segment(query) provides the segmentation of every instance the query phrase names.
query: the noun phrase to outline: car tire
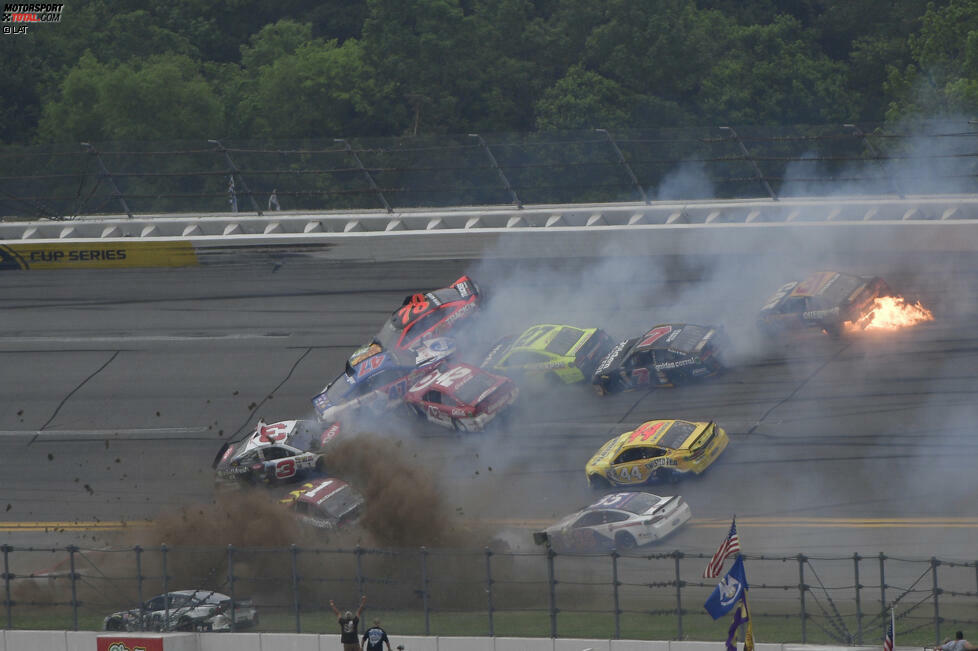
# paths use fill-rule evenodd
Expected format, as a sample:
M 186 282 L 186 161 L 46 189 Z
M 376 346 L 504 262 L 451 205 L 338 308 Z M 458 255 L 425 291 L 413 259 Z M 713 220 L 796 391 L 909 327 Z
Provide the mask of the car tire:
M 633 536 L 626 532 L 619 532 L 615 537 L 615 547 L 617 551 L 629 551 L 635 549 L 637 546 L 637 542 Z
M 611 486 L 610 482 L 605 478 L 599 475 L 588 475 L 588 486 L 593 490 L 609 490 Z
M 105 631 L 122 631 L 123 629 L 122 622 L 117 619 L 111 619 L 105 622 Z
M 185 617 L 181 617 L 178 621 L 174 630 L 187 632 L 188 631 L 192 632 L 194 629 L 194 624 L 189 618 Z

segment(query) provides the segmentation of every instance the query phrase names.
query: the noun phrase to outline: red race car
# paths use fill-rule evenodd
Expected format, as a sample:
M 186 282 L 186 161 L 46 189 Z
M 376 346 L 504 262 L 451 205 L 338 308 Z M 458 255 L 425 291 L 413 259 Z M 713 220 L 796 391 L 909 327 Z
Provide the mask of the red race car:
M 459 363 L 432 372 L 413 385 L 405 395 L 405 402 L 422 418 L 459 431 L 481 431 L 497 416 L 516 401 L 519 391 L 512 379 L 489 373 L 477 367 Z
M 425 339 L 445 334 L 459 321 L 469 317 L 477 310 L 480 302 L 481 292 L 477 284 L 465 275 L 446 288 L 410 295 L 405 298 L 401 307 L 394 312 L 374 339 L 385 351 L 410 349 Z

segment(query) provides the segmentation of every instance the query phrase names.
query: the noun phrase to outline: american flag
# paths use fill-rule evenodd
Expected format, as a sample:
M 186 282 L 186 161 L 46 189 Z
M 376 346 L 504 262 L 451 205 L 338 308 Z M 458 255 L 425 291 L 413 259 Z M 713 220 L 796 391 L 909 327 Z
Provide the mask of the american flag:
M 891 609 L 891 617 L 883 643 L 883 651 L 893 651 L 894 645 L 894 634 L 893 613 Z
M 727 558 L 740 552 L 741 550 L 734 517 L 728 535 L 717 550 L 703 574 L 703 578 L 717 578 L 721 576 L 724 562 Z

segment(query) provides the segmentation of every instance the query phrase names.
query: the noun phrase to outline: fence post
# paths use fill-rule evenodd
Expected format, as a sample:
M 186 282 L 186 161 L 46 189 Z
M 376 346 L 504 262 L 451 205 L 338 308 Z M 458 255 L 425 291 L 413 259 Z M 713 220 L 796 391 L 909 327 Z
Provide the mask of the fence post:
M 941 643 L 940 625 L 941 621 L 939 607 L 939 594 L 943 591 L 939 588 L 937 568 L 942 562 L 935 557 L 931 557 L 931 566 L 933 589 L 934 617 L 935 633 L 935 646 L 939 646 Z
M 377 194 L 388 213 L 392 213 L 393 211 L 391 206 L 386 199 L 383 193 L 377 185 L 369 171 L 363 164 L 361 160 L 346 139 L 334 138 L 334 142 L 342 143 L 346 152 L 352 155 L 358 167 L 364 174 L 372 190 Z
M 682 616 L 682 582 L 680 576 L 680 560 L 683 553 L 676 549 L 673 554 L 675 561 L 676 600 L 677 612 L 677 639 L 682 641 L 684 634 Z
M 258 216 L 262 216 L 263 214 L 260 208 L 248 186 L 245 180 L 231 158 L 227 150 L 219 140 L 210 139 L 206 142 L 217 146 L 217 151 L 223 153 L 231 175 L 232 181 L 236 174 L 246 195 L 247 194 L 254 209 Z
M 492 573 L 491 559 L 493 552 L 489 547 L 485 547 L 486 565 L 486 585 L 487 597 L 488 619 L 488 635 L 494 638 L 494 623 L 493 582 Z
M 489 159 L 492 167 L 495 169 L 505 188 L 509 193 L 514 203 L 518 209 L 523 209 L 523 204 L 515 191 L 511 186 L 505 174 L 495 158 L 487 144 L 480 134 L 469 133 L 468 136 L 477 139 L 481 147 Z
M 296 633 L 301 633 L 300 602 L 298 564 L 297 566 L 298 547 L 294 544 L 290 545 L 291 558 L 292 580 L 293 597 L 296 629 Z
M 556 584 L 554 566 L 554 559 L 556 554 L 552 548 L 548 545 L 546 554 L 549 594 L 549 606 L 550 628 L 551 638 L 557 638 L 557 619 L 556 596 Z
M 107 178 L 114 191 L 114 195 L 119 201 L 124 211 L 127 215 L 129 219 L 133 219 L 133 215 L 126 201 L 124 196 L 115 182 L 113 177 L 104 164 L 95 146 L 87 142 L 80 142 L 81 145 L 87 148 L 88 153 L 95 156 L 99 169 L 98 179 Z
M 862 587 L 860 583 L 859 568 L 859 563 L 862 557 L 857 553 L 853 553 L 854 571 L 855 598 L 856 610 L 857 635 L 856 644 L 862 645 L 862 617 L 860 591 Z
M 426 547 L 421 546 L 421 567 L 422 589 L 422 595 L 424 618 L 424 624 L 425 636 L 430 636 L 430 619 L 428 595 L 427 557 L 428 551 Z
M 69 545 L 67 549 L 69 556 L 70 583 L 71 587 L 71 598 L 73 617 L 73 630 L 78 631 L 78 613 L 77 590 L 77 578 L 75 570 L 75 554 L 79 549 L 73 545 Z
M 12 549 L 10 545 L 5 544 L 2 546 L 4 567 L 5 598 L 6 618 L 7 622 L 6 629 L 13 629 L 12 622 L 11 581 L 12 577 L 9 570 L 9 553 Z
M 164 596 L 164 622 L 162 623 L 161 630 L 165 631 L 169 623 L 169 600 L 166 595 L 168 594 L 167 546 L 164 542 L 160 547 L 161 551 L 162 579 L 162 592 Z
M 144 602 L 143 595 L 143 581 L 141 557 L 143 549 L 138 545 L 133 548 L 136 556 L 136 568 L 137 594 L 138 602 L 141 608 Z
M 643 202 L 647 205 L 650 203 L 646 193 L 637 178 L 611 134 L 607 129 L 597 128 L 593 130 L 599 133 L 603 133 L 612 147 L 616 155 L 618 164 L 623 167 L 639 193 Z
M 887 610 L 886 607 L 886 590 L 887 586 L 885 580 L 885 562 L 886 556 L 881 552 L 879 555 L 879 563 L 880 583 L 881 597 L 880 601 L 881 605 L 881 621 L 886 621 Z
M 801 622 L 802 645 L 806 643 L 807 639 L 806 621 L 807 617 L 805 598 L 805 594 L 807 587 L 805 583 L 804 566 L 807 559 L 802 553 L 797 556 L 799 571 L 800 614 Z
M 736 131 L 732 127 L 722 126 L 718 128 L 727 131 L 731 134 L 731 138 L 736 141 L 743 155 L 745 160 L 749 162 L 753 168 L 757 178 L 763 185 L 772 200 L 777 201 L 778 197 L 763 175 L 759 167 L 743 143 Z
M 236 630 L 236 607 L 234 565 L 234 548 L 232 544 L 228 544 L 227 549 L 227 563 L 228 573 L 227 577 L 229 589 L 228 595 L 231 600 L 231 614 L 230 629 L 232 633 Z
M 612 569 L 613 591 L 614 621 L 614 639 L 620 639 L 620 613 L 621 615 L 619 588 L 620 584 L 618 563 L 619 555 L 616 549 L 611 549 Z

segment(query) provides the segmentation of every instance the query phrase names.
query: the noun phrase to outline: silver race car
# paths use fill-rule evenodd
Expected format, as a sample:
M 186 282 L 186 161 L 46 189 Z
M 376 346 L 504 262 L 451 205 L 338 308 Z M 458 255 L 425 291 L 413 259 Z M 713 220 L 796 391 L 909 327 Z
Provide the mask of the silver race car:
M 588 552 L 614 549 L 625 551 L 659 540 L 670 534 L 690 519 L 691 513 L 688 504 L 679 496 L 666 497 L 644 492 L 622 492 L 607 495 L 595 503 L 568 516 L 541 532 L 534 533 L 534 543 L 550 545 L 555 551 L 570 552 Z

